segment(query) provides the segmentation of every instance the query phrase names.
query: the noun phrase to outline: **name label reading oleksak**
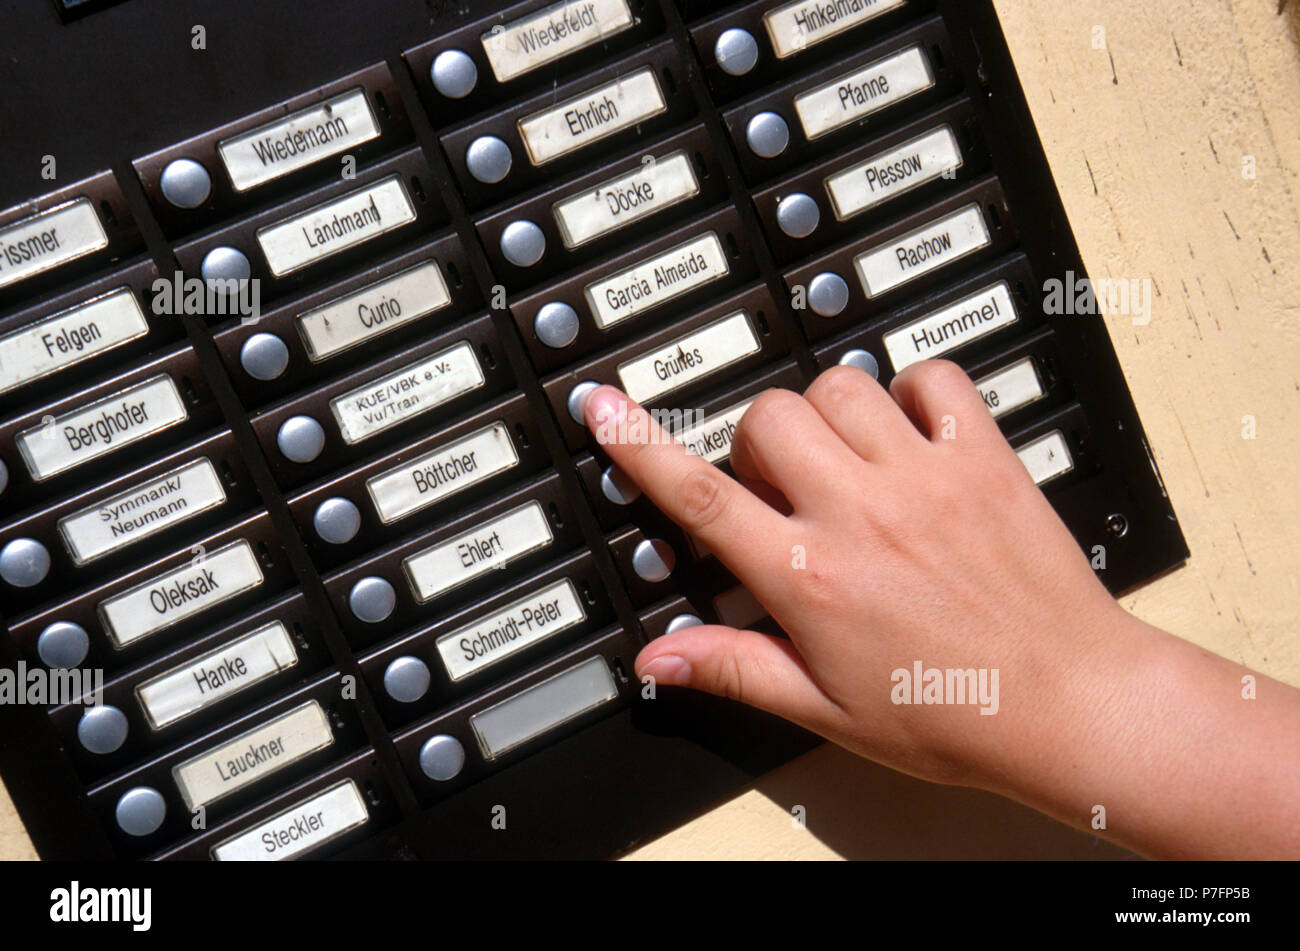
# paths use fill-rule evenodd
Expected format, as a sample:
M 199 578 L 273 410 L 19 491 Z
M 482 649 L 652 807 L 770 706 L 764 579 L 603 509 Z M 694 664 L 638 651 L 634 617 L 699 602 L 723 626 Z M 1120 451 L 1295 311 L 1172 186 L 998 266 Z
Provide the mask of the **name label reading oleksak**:
M 583 291 L 597 327 L 605 329 L 727 275 L 730 269 L 721 243 L 716 233 L 710 231 L 625 270 L 588 285 Z
M 566 0 L 514 21 L 495 27 L 481 36 L 482 46 L 496 80 L 502 84 L 576 51 L 624 31 L 636 23 L 625 0 Z
M 854 27 L 905 5 L 908 0 L 798 0 L 768 11 L 762 18 L 777 59 L 785 59 Z
M 343 296 L 298 316 L 297 325 L 309 359 L 313 362 L 319 362 L 360 345 L 380 335 L 446 307 L 451 300 L 444 278 L 436 262 L 429 260 Z
M 557 105 L 518 120 L 518 131 L 533 165 L 540 166 L 632 126 L 665 111 L 667 106 L 653 68 L 644 67 Z
M 519 558 L 550 545 L 554 537 L 540 503 L 532 501 L 478 526 L 457 537 L 403 559 L 403 568 L 416 600 L 423 603 L 447 591 L 467 584 L 491 570 L 503 568 Z
M 762 347 L 746 311 L 742 310 L 729 315 L 654 351 L 621 364 L 617 370 L 624 391 L 636 402 L 647 403 L 722 369 L 760 351 Z
M 479 621 L 438 638 L 437 647 L 450 679 L 454 682 L 495 664 L 529 646 L 582 623 L 587 616 L 571 581 L 564 579 L 512 604 Z
M 697 195 L 700 189 L 692 164 L 684 151 L 677 151 L 665 157 L 644 163 L 641 168 L 603 183 L 582 193 L 556 203 L 553 207 L 554 216 L 566 248 L 574 248 L 611 233 L 636 221 Z
M 811 141 L 931 88 L 936 84 L 928 56 L 918 45 L 877 61 L 835 81 L 796 96 L 794 106 L 807 139 Z
M 83 197 L 51 208 L 0 229 L 0 289 L 107 247 L 109 240 L 91 201 Z

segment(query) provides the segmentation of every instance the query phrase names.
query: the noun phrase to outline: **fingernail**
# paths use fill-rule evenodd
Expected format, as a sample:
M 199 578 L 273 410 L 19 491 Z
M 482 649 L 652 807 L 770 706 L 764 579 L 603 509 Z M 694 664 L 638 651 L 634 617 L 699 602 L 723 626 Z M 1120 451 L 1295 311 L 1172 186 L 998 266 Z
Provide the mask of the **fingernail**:
M 585 402 L 584 411 L 590 425 L 599 426 L 607 424 L 626 412 L 626 397 L 617 388 L 608 385 L 600 387 L 589 394 Z
M 657 684 L 668 685 L 689 685 L 691 670 L 689 663 L 681 656 L 670 654 L 665 654 L 657 657 L 645 664 L 637 673 L 640 678 L 652 677 Z

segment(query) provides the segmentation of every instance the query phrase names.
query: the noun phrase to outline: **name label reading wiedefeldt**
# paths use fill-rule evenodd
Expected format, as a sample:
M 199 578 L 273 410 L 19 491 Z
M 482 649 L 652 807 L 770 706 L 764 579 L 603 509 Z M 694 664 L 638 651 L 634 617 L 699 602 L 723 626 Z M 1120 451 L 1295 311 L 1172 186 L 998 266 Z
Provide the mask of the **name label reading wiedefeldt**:
M 717 413 L 698 424 L 675 434 L 674 438 L 690 452 L 700 456 L 711 464 L 717 464 L 729 458 L 732 442 L 739 422 L 755 399 L 749 399 Z
M 662 304 L 728 274 L 729 267 L 721 242 L 716 233 L 710 231 L 607 278 L 589 284 L 583 291 L 598 328 L 605 329 Z
M 962 166 L 963 162 L 960 146 L 951 128 L 944 126 L 828 177 L 825 184 L 837 220 L 843 221 L 946 175 L 950 175 Z
M 210 854 L 215 861 L 277 861 L 291 859 L 307 853 L 366 823 L 369 818 L 368 811 L 354 780 L 348 779 L 213 847 Z
M 869 250 L 855 257 L 854 263 L 867 298 L 875 297 L 908 283 L 990 245 L 993 241 L 979 205 L 970 205 L 963 209 L 881 246 Z
M 86 198 L 78 198 L 21 220 L 0 229 L 0 289 L 107 247 L 109 240 L 91 201 Z
M 1007 282 L 999 282 L 961 301 L 925 316 L 885 335 L 883 340 L 896 373 L 915 362 L 936 358 L 1017 321 L 1018 315 Z
M 904 5 L 908 0 L 798 0 L 768 11 L 762 18 L 777 59 L 785 59 L 832 37 Z
M 416 601 L 423 603 L 447 591 L 464 585 L 491 570 L 503 568 L 516 559 L 545 547 L 553 542 L 553 533 L 540 503 L 532 501 L 478 526 L 457 537 L 408 557 L 402 563 Z
M 657 399 L 677 389 L 720 370 L 761 350 L 761 345 L 746 311 L 742 310 L 727 316 L 652 352 L 621 364 L 618 373 L 623 389 L 634 401 L 643 403 Z
M 437 647 L 450 679 L 455 682 L 493 665 L 523 649 L 581 623 L 587 618 L 572 581 L 564 579 L 476 622 L 438 638 Z
M 1027 357 L 976 382 L 976 387 L 993 417 L 997 419 L 1036 401 L 1045 395 L 1033 358 Z
M 1017 454 L 1036 484 L 1041 485 L 1074 470 L 1074 463 L 1068 445 L 1061 431 L 1057 430 L 1026 445 L 1017 450 Z
M 645 67 L 557 105 L 518 120 L 518 132 L 534 166 L 540 166 L 665 111 L 667 106 L 653 68 Z
M 321 361 L 362 344 L 382 334 L 446 307 L 451 300 L 444 278 L 436 262 L 429 260 L 297 316 L 297 325 L 309 358 L 313 362 Z
M 573 52 L 617 34 L 630 27 L 636 22 L 625 0 L 566 0 L 509 23 L 497 26 L 481 36 L 481 43 L 497 82 L 507 82 Z
M 684 151 L 679 151 L 663 158 L 647 162 L 640 168 L 555 204 L 553 208 L 554 217 L 566 247 L 573 248 L 609 234 L 636 221 L 697 195 L 699 186 L 692 164 Z
M 928 56 L 917 46 L 891 55 L 832 82 L 794 97 L 794 106 L 807 139 L 812 140 L 934 87 L 935 80 Z

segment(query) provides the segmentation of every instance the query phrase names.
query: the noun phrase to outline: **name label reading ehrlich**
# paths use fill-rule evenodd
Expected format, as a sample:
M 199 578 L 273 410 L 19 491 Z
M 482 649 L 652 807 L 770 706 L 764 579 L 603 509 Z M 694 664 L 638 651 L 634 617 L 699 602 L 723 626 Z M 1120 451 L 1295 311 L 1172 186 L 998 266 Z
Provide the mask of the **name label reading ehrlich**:
M 825 184 L 837 220 L 843 221 L 957 170 L 964 164 L 961 149 L 951 128 L 944 126 L 828 177 Z
M 297 325 L 309 358 L 313 362 L 321 361 L 366 342 L 375 337 L 446 307 L 451 300 L 444 278 L 436 262 L 429 260 L 297 316 Z
M 617 368 L 623 389 L 632 400 L 641 403 L 651 401 L 760 351 L 761 345 L 746 311 L 740 310 L 653 352 L 624 363 Z
M 868 65 L 844 77 L 794 97 L 794 107 L 808 140 L 813 140 L 933 87 L 935 80 L 928 57 L 920 47 L 916 46 Z
M 893 241 L 858 255 L 854 263 L 867 297 L 876 297 L 990 245 L 991 237 L 979 205 L 971 205 L 966 208 Z
M 347 779 L 240 834 L 224 841 L 211 850 L 212 859 L 219 861 L 277 861 L 293 858 L 315 849 L 368 821 L 368 810 L 353 779 Z
M 637 314 L 644 312 L 728 274 L 730 269 L 717 234 L 711 231 L 610 277 L 591 283 L 583 291 L 598 328 L 606 329 Z
M 777 59 L 785 59 L 832 37 L 904 5 L 908 0 L 798 0 L 767 12 L 762 18 Z
M 554 536 L 539 502 L 531 501 L 472 529 L 462 535 L 408 557 L 402 563 L 416 600 L 423 603 L 447 591 L 465 584 L 493 569 L 503 568 L 516 559 L 550 545 Z
M 586 615 L 572 582 L 564 579 L 513 604 L 477 622 L 438 638 L 437 647 L 450 679 L 455 682 L 494 664 L 539 641 L 557 634 L 583 622 Z
M 495 27 L 480 37 L 484 51 L 496 80 L 502 84 L 573 52 L 617 34 L 634 25 L 635 21 L 625 0 L 566 0 L 515 21 Z
M 679 151 L 666 157 L 648 162 L 635 171 L 613 179 L 573 197 L 556 203 L 553 207 L 554 216 L 566 248 L 573 248 L 611 233 L 636 221 L 697 195 L 699 186 L 693 167 L 685 152 Z
M 688 452 L 698 455 L 711 464 L 717 464 L 729 458 L 732 442 L 739 422 L 755 399 L 750 399 L 723 410 L 700 423 L 675 434 L 675 440 L 685 446 Z
M 0 230 L 0 289 L 109 246 L 108 238 L 91 201 L 83 197 L 18 221 Z
M 915 362 L 936 358 L 994 331 L 1017 322 L 1018 316 L 1007 282 L 1000 282 L 963 300 L 921 318 L 885 335 L 883 341 L 896 373 Z
M 665 111 L 667 106 L 653 68 L 645 67 L 558 105 L 518 120 L 518 131 L 533 165 L 540 166 Z

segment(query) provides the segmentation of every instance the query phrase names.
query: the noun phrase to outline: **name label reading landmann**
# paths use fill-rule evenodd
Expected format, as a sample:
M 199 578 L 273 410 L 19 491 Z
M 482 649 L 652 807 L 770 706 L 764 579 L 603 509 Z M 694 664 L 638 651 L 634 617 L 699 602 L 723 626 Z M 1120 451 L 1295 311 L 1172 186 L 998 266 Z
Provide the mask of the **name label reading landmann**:
M 638 170 L 603 183 L 595 188 L 553 205 L 554 217 L 566 247 L 574 248 L 613 232 L 643 218 L 697 195 L 700 189 L 692 164 L 684 152 L 680 151 L 645 164 Z
M 961 149 L 951 128 L 944 126 L 828 177 L 825 184 L 837 220 L 843 221 L 959 169 L 963 163 Z
M 676 441 L 684 445 L 687 451 L 700 456 L 708 462 L 715 465 L 729 458 L 734 435 L 741 419 L 754 400 L 750 399 L 726 409 L 706 419 L 701 423 L 675 434 Z
M 625 0 L 567 0 L 507 24 L 497 26 L 480 37 L 484 51 L 496 80 L 503 84 L 571 53 L 620 33 L 636 23 Z
M 636 402 L 647 403 L 760 351 L 761 345 L 746 311 L 742 310 L 727 316 L 651 353 L 638 357 L 619 366 L 617 371 L 624 391 Z
M 572 581 L 564 579 L 477 622 L 438 638 L 437 647 L 450 679 L 455 682 L 492 665 L 537 642 L 580 624 L 587 618 Z
M 215 846 L 210 853 L 216 861 L 277 861 L 295 858 L 321 846 L 368 821 L 368 811 L 354 780 L 348 779 Z
M 936 358 L 1017 321 L 1018 315 L 1007 282 L 999 282 L 965 299 L 919 319 L 885 335 L 883 341 L 896 373 L 915 362 Z
M 886 244 L 858 255 L 853 261 L 867 297 L 876 297 L 923 276 L 990 245 L 992 239 L 979 205 L 971 205 L 942 219 Z
M 711 231 L 619 273 L 588 285 L 583 291 L 598 328 L 605 329 L 727 275 L 729 267 L 721 242 L 716 234 Z
M 839 79 L 794 97 L 794 106 L 807 139 L 812 140 L 934 87 L 935 79 L 928 56 L 920 47 L 916 46 L 882 59 Z
M 533 165 L 540 166 L 665 111 L 667 106 L 653 68 L 645 67 L 560 104 L 518 120 L 518 130 Z
M 0 289 L 107 247 L 108 238 L 91 201 L 86 198 L 79 198 L 18 221 L 0 230 Z
M 436 262 L 429 260 L 299 315 L 296 322 L 310 361 L 318 362 L 355 347 L 391 330 L 446 307 L 451 300 L 444 278 Z
M 777 59 L 785 59 L 854 27 L 905 5 L 908 0 L 799 0 L 774 9 L 764 14 L 764 23 Z

